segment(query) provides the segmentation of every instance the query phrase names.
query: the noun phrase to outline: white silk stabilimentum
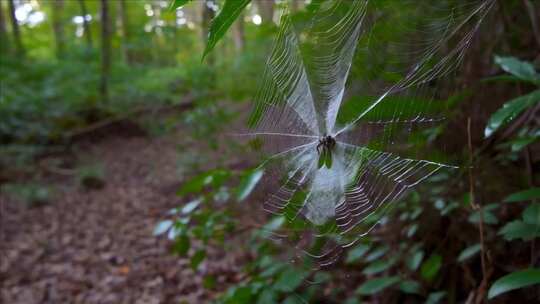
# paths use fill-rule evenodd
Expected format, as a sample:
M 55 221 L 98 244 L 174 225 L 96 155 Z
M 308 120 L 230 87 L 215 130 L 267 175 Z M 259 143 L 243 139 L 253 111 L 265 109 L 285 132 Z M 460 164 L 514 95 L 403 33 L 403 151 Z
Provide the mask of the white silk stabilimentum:
M 495 1 L 456 1 L 460 3 L 451 7 L 448 0 L 435 5 L 432 1 L 395 1 L 386 7 L 378 1 L 357 0 L 353 1 L 323 1 L 319 7 L 311 7 L 310 18 L 295 17 L 285 13 L 281 19 L 279 33 L 273 50 L 267 62 L 262 84 L 250 122 L 256 131 L 247 135 L 259 136 L 265 139 L 273 154 L 267 163 L 278 161 L 281 166 L 281 187 L 265 201 L 264 208 L 268 211 L 285 217 L 291 222 L 302 220 L 318 231 L 311 239 L 331 236 L 332 240 L 315 252 L 304 245 L 297 245 L 319 261 L 321 266 L 333 263 L 338 252 L 350 246 L 374 227 L 378 220 L 362 225 L 368 218 L 382 213 L 410 188 L 417 185 L 441 169 L 453 167 L 441 163 L 407 158 L 389 150 L 402 151 L 397 144 L 407 129 L 438 121 L 437 91 L 432 88 L 435 81 L 455 69 L 461 61 L 466 49 Z M 337 141 L 331 152 L 332 166 L 319 166 L 318 141 L 327 134 Z M 346 82 L 351 69 L 357 79 L 366 79 L 356 85 L 351 95 L 346 90 Z M 348 96 L 363 96 L 346 101 L 356 109 L 354 116 L 342 109 Z M 352 63 L 356 55 L 364 65 L 355 71 Z M 402 14 L 414 14 L 414 22 L 404 18 Z M 399 35 L 392 35 L 392 26 Z M 394 24 L 391 16 L 398 16 Z

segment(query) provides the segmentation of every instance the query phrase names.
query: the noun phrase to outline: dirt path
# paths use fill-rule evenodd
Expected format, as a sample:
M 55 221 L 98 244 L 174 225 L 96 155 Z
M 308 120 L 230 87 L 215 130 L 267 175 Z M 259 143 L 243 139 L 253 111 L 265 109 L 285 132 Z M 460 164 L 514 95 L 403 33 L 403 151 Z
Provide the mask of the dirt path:
M 3 213 L 0 235 L 2 241 L 0 269 L 1 303 L 179 303 L 183 301 L 190 303 L 204 302 L 209 295 L 201 286 L 202 276 L 191 269 L 187 260 L 170 254 L 169 243 L 153 236 L 152 231 L 155 225 L 170 208 L 179 206 L 181 202 L 175 194 L 179 180 L 176 170 L 177 156 L 177 136 L 168 136 L 163 138 L 133 137 L 124 138 L 116 136 L 92 145 L 88 144 L 79 147 L 88 157 L 101 161 L 106 171 L 106 185 L 102 190 L 86 191 L 73 185 L 60 190 L 53 203 L 42 207 L 28 208 L 1 195 Z

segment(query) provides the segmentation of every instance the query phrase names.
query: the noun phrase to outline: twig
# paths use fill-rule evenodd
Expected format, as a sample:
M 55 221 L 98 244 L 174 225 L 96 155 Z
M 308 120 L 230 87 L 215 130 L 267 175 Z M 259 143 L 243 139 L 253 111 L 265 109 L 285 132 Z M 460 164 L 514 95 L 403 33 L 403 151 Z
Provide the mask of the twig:
M 470 203 L 473 209 L 477 210 L 479 213 L 479 230 L 481 249 L 482 280 L 482 282 L 479 287 L 478 293 L 476 293 L 476 303 L 480 303 L 483 301 L 485 290 L 484 290 L 487 283 L 487 275 L 485 258 L 486 252 L 484 238 L 484 226 L 483 209 L 481 204 L 477 203 L 475 197 L 475 193 L 473 171 L 473 167 L 474 157 L 472 144 L 471 131 L 471 120 L 469 116 L 468 118 L 467 125 L 468 139 L 469 161 L 469 165 Z

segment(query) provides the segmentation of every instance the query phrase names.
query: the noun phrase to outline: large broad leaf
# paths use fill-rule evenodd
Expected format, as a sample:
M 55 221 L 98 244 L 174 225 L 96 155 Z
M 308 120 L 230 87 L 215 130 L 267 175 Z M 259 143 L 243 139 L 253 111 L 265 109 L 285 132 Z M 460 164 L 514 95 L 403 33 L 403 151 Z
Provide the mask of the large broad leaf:
M 498 234 L 503 236 L 508 242 L 515 239 L 521 239 L 527 241 L 539 236 L 540 232 L 536 225 L 532 225 L 522 221 L 517 220 L 506 224 L 498 233 Z
M 264 170 L 260 169 L 261 168 L 256 168 L 256 169 L 248 171 L 242 178 L 239 185 L 237 189 L 237 200 L 242 201 L 248 197 L 260 180 L 263 176 Z
M 540 89 L 526 95 L 518 97 L 504 104 L 503 107 L 496 111 L 490 118 L 484 132 L 485 137 L 489 137 L 502 126 L 506 124 L 511 121 L 517 117 L 526 109 L 540 102 Z
M 245 7 L 252 1 L 250 0 L 226 0 L 223 7 L 217 16 L 213 20 L 209 30 L 209 35 L 206 47 L 203 54 L 203 59 L 214 48 L 216 44 L 224 35 L 228 29 L 237 18 Z
M 522 215 L 523 221 L 516 220 L 509 223 L 504 226 L 499 232 L 500 235 L 503 235 L 506 240 L 512 240 L 520 238 L 525 241 L 533 239 L 540 236 L 540 204 L 536 203 L 529 205 L 524 211 Z
M 488 298 L 491 299 L 503 293 L 513 290 L 537 284 L 540 284 L 540 269 L 527 269 L 509 274 L 499 279 L 493 284 L 489 290 L 488 294 Z
M 530 63 L 518 60 L 517 58 L 511 57 L 503 57 L 495 56 L 495 63 L 499 65 L 503 70 L 517 77 L 522 80 L 527 81 L 534 83 L 540 83 L 540 76 L 535 70 L 534 66 Z
M 194 0 L 172 0 L 170 5 L 169 10 L 173 11 L 174 10 L 181 7 L 190 2 Z
M 401 280 L 399 276 L 394 276 L 390 277 L 383 277 L 370 280 L 361 285 L 356 291 L 357 294 L 366 295 L 372 295 L 377 293 L 381 291 L 390 286 L 395 284 Z
M 531 200 L 540 198 L 540 188 L 538 187 L 534 187 L 536 188 L 531 188 L 526 190 L 515 193 L 514 193 L 510 195 L 503 200 L 506 202 L 518 202 Z

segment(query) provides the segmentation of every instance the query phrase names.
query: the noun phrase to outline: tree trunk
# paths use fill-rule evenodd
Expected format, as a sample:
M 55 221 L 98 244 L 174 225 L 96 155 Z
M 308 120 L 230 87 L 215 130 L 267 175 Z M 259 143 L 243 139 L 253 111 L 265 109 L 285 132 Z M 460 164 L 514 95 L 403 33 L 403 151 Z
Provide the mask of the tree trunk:
M 291 0 L 291 12 L 296 12 L 300 9 L 300 5 L 299 0 Z
M 4 53 L 9 51 L 9 44 L 6 26 L 6 21 L 4 15 L 3 6 L 3 2 L 0 2 L 0 53 Z
M 56 55 L 59 60 L 63 57 L 65 48 L 64 32 L 63 23 L 63 10 L 64 4 L 63 0 L 54 0 L 52 4 L 53 4 L 52 20 L 53 26 L 53 30 L 55 38 L 56 50 Z
M 90 26 L 88 21 L 86 17 L 88 15 L 86 6 L 84 0 L 78 0 L 82 16 L 83 16 L 83 26 L 84 34 L 88 48 L 91 49 L 93 46 L 91 34 Z
M 128 14 L 127 9 L 126 0 L 119 0 L 119 7 L 121 22 L 121 33 L 122 39 L 121 41 L 124 60 L 127 64 L 131 64 L 131 59 L 129 46 L 130 42 Z
M 258 3 L 257 1 L 259 13 L 261 15 L 263 23 L 264 22 L 269 22 L 267 23 L 273 22 L 274 8 L 274 0 L 258 0 Z
M 21 37 L 19 25 L 16 18 L 15 13 L 15 9 L 14 0 L 8 0 L 9 8 L 9 13 L 11 21 L 12 30 L 15 47 L 17 54 L 18 57 L 23 57 L 25 52 L 22 42 Z
M 108 83 L 110 75 L 111 51 L 111 33 L 109 13 L 108 0 L 101 0 L 101 26 L 102 24 L 101 33 L 101 73 L 100 92 L 102 101 L 107 102 L 108 100 Z
M 244 26 L 244 15 L 242 12 L 237 19 L 234 28 L 233 35 L 235 46 L 237 52 L 240 53 L 243 51 L 245 43 Z

